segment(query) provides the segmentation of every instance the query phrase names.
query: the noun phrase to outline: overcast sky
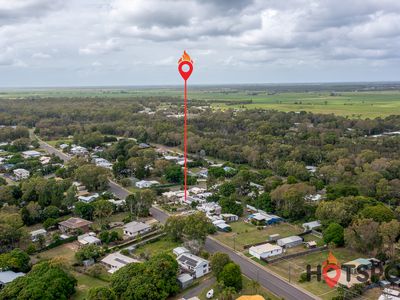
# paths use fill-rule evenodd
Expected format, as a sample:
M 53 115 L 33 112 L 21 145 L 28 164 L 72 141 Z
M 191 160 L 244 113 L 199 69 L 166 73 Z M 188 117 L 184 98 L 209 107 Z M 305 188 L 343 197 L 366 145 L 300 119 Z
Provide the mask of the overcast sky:
M 177 70 L 177 61 L 185 48 L 195 62 L 195 69 L 190 82 L 198 84 L 306 82 L 361 81 L 400 81 L 400 0 L 253 0 L 17 0 L 0 0 L 0 86 L 57 86 L 178 84 L 180 80 Z

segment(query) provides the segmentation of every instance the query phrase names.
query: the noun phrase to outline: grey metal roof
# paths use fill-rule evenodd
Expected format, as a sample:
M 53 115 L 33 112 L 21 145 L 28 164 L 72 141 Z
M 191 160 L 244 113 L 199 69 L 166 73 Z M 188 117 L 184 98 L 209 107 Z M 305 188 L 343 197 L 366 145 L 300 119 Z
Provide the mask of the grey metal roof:
M 25 273 L 20 272 L 6 271 L 2 271 L 4 272 L 0 272 L 0 283 L 5 284 L 9 283 L 16 279 L 17 278 L 25 275 Z

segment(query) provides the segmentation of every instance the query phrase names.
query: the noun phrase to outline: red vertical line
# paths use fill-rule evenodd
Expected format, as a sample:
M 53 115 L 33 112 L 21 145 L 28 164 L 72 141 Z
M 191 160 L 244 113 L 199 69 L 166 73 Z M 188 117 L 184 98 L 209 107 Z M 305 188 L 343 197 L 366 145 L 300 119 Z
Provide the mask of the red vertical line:
M 187 80 L 185 80 L 184 83 L 184 192 L 185 202 L 187 199 Z

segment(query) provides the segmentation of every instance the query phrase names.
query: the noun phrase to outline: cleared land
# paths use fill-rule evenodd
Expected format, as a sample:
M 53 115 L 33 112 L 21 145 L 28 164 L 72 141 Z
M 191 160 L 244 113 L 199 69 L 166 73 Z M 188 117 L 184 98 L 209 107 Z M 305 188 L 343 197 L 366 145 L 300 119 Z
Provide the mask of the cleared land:
M 242 221 L 232 223 L 228 224 L 232 227 L 232 232 L 226 233 L 220 233 L 215 237 L 219 240 L 230 247 L 243 252 L 245 245 L 258 243 L 262 242 L 267 241 L 270 235 L 275 234 L 280 234 L 280 237 L 287 237 L 292 235 L 296 235 L 302 232 L 301 228 L 287 223 L 281 223 L 276 225 L 272 225 L 260 230 L 255 225 L 246 223 Z
M 319 282 L 315 279 L 309 282 L 303 283 L 299 283 L 300 274 L 306 271 L 306 267 L 309 263 L 314 270 L 318 264 L 322 264 L 327 259 L 329 252 L 328 250 L 310 254 L 303 256 L 279 261 L 271 264 L 267 264 L 266 267 L 285 278 L 295 283 L 323 299 L 330 299 L 336 294 L 336 290 L 331 289 L 326 284 Z M 341 264 L 361 257 L 365 257 L 366 256 L 344 248 L 331 249 L 333 254 Z

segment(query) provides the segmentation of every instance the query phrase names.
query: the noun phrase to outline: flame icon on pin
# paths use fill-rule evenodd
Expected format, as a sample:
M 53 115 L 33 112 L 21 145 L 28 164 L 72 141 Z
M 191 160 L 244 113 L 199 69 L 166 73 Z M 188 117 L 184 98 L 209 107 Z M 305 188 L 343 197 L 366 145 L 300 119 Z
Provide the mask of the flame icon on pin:
M 183 79 L 186 81 L 188 80 L 193 70 L 193 61 L 186 51 L 185 50 L 183 54 L 181 57 L 178 62 L 178 70 Z M 185 70 L 182 68 L 186 67 L 187 69 Z
M 178 64 L 182 62 L 183 61 L 187 61 L 192 63 L 193 65 L 193 62 L 191 58 L 184 49 L 184 52 L 180 59 L 179 58 Z
M 322 272 L 322 276 L 323 276 L 325 281 L 328 285 L 329 287 L 333 288 L 337 284 L 339 279 L 341 275 L 341 269 L 337 259 L 332 253 L 333 252 L 329 252 L 327 260 L 323 262 L 322 266 L 323 266 Z M 332 276 L 334 272 L 335 276 Z

